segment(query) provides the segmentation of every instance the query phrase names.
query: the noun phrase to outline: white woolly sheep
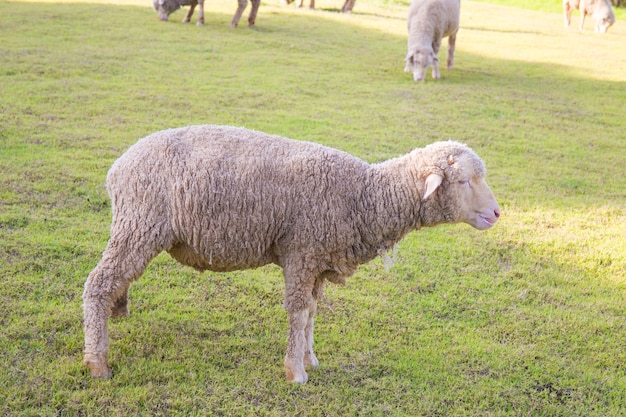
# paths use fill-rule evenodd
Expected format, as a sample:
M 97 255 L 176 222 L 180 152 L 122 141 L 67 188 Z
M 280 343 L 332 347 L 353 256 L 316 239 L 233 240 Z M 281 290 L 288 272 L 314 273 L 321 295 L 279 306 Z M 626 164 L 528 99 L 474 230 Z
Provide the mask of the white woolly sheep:
M 569 27 L 571 23 L 571 14 L 574 9 L 580 9 L 581 16 L 580 19 L 579 30 L 583 29 L 585 17 L 588 15 L 592 16 L 595 20 L 595 31 L 605 33 L 615 21 L 615 17 L 609 0 L 563 0 L 565 27 Z
M 107 361 L 109 343 L 107 325 L 109 316 L 127 316 L 128 288 L 157 254 L 165 250 L 176 260 L 199 270 L 228 271 L 258 267 L 272 262 L 282 267 L 285 283 L 284 306 L 289 318 L 288 344 L 284 364 L 287 380 L 303 383 L 308 379 L 305 367 L 319 365 L 313 351 L 314 316 L 325 281 L 342 284 L 361 265 L 386 252 L 411 231 L 444 223 L 465 222 L 478 229 L 491 228 L 500 216 L 499 207 L 485 180 L 486 169 L 482 160 L 467 146 L 452 141 L 438 142 L 395 159 L 371 165 L 346 153 L 317 144 L 293 140 L 235 127 L 204 125 L 161 131 L 141 139 L 113 164 L 106 178 L 113 212 L 110 239 L 100 261 L 87 278 L 83 295 L 85 343 L 84 361 L 95 378 L 112 377 Z
M 204 25 L 204 0 L 153 0 L 153 9 L 158 12 L 160 20 L 167 21 L 170 15 L 180 8 L 182 6 L 190 6 L 190 8 L 183 20 L 186 23 L 190 22 L 192 16 L 196 6 L 199 6 L 197 25 Z M 247 6 L 248 0 L 238 0 L 238 7 L 231 22 L 231 28 L 235 28 L 237 25 L 244 11 Z M 248 26 L 253 26 L 255 23 L 257 12 L 260 4 L 260 0 L 250 0 L 252 5 L 248 20 Z
M 437 56 L 443 38 L 448 37 L 448 46 L 447 67 L 448 71 L 453 68 L 456 36 L 459 28 L 460 16 L 460 0 L 413 0 L 410 6 L 407 19 L 408 37 L 408 52 L 406 58 L 405 72 L 413 72 L 415 82 L 424 80 L 427 68 L 432 65 L 432 76 L 435 80 L 440 78 L 439 63 Z

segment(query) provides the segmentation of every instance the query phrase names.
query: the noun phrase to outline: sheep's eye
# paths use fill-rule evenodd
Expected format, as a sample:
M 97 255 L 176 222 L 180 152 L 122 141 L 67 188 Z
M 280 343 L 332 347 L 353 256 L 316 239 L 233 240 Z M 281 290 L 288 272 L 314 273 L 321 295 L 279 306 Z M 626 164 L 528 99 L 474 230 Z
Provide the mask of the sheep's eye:
M 459 181 L 459 184 L 464 185 L 469 185 L 469 180 L 463 180 Z

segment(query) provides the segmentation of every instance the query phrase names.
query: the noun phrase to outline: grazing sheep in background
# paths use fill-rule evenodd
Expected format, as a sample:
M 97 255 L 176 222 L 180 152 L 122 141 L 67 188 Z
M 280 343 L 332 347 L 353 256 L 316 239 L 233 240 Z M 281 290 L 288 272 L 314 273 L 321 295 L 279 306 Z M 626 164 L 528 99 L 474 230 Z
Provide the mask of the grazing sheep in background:
M 112 376 L 108 363 L 108 317 L 128 315 L 127 299 L 129 284 L 141 275 L 151 259 L 164 250 L 181 263 L 201 270 L 228 271 L 258 267 L 272 262 L 282 267 L 285 281 L 284 307 L 288 313 L 290 326 L 284 366 L 288 380 L 303 383 L 308 379 L 305 367 L 319 365 L 313 351 L 314 315 L 325 282 L 342 283 L 363 264 L 386 252 L 411 231 L 444 223 L 465 222 L 480 230 L 494 226 L 500 215 L 499 207 L 485 180 L 486 169 L 482 160 L 467 146 L 451 141 L 436 143 L 398 158 L 371 165 L 346 153 L 313 143 L 297 141 L 240 128 L 206 125 L 160 131 L 140 140 L 113 164 L 106 178 L 113 214 L 110 239 L 101 259 L 86 281 L 84 295 L 85 362 L 94 377 L 107 378 Z
M 163 21 L 167 21 L 170 14 L 171 14 L 177 10 L 182 6 L 190 6 L 190 8 L 183 20 L 186 23 L 190 21 L 197 4 L 199 7 L 197 25 L 201 25 L 204 24 L 204 0 L 153 0 L 153 9 L 159 13 L 159 18 Z M 244 11 L 247 6 L 248 0 L 238 0 L 238 7 L 232 20 L 230 26 L 235 29 Z M 260 4 L 260 0 L 251 0 L 252 7 L 248 19 L 248 26 L 253 26 L 255 23 L 257 12 Z
M 309 7 L 311 9 L 315 9 L 315 0 L 310 0 Z M 297 5 L 298 8 L 302 8 L 304 3 L 304 0 L 299 0 L 298 4 Z M 293 0 L 283 0 L 284 5 L 285 4 L 289 4 L 295 1 Z
M 351 13 L 352 10 L 354 6 L 356 0 L 346 0 L 341 10 L 342 13 Z M 310 0 L 309 8 L 314 10 L 315 6 L 315 0 Z M 297 7 L 302 8 L 304 3 L 304 0 L 299 0 L 298 5 Z M 293 0 L 283 0 L 281 1 L 285 4 L 289 4 L 295 1 Z
M 406 58 L 405 72 L 413 72 L 415 82 L 424 80 L 427 68 L 432 65 L 432 76 L 435 80 L 440 78 L 440 74 L 437 55 L 443 38 L 448 37 L 448 46 L 447 69 L 452 69 L 453 65 L 456 36 L 459 28 L 460 14 L 460 0 L 413 0 L 409 9 L 407 20 L 408 34 L 408 52 Z
M 608 28 L 615 23 L 615 17 L 610 2 L 607 0 L 563 0 L 565 23 L 566 28 L 570 26 L 571 20 L 571 14 L 574 9 L 580 9 L 581 16 L 580 19 L 579 30 L 583 30 L 584 21 L 587 14 L 593 17 L 596 21 L 595 28 L 595 32 L 607 32 Z

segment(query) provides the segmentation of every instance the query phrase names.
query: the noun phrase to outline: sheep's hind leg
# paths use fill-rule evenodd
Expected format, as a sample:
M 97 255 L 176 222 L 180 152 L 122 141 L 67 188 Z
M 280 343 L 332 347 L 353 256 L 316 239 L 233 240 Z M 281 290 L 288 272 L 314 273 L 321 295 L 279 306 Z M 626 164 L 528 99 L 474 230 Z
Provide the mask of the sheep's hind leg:
M 260 4 L 260 0 L 251 0 L 251 10 L 248 19 L 248 26 L 253 26 L 255 23 L 258 10 Z
M 317 309 L 317 301 L 322 298 L 325 279 L 325 276 L 321 276 L 316 279 L 312 292 L 313 300 L 309 309 L 309 314 L 307 323 L 305 329 L 305 337 L 306 343 L 304 357 L 304 367 L 315 367 L 319 366 L 319 362 L 314 353 L 313 347 L 314 343 L 314 321 Z
M 305 329 L 305 342 L 306 342 L 304 354 L 303 361 L 305 367 L 315 367 L 319 366 L 319 362 L 315 355 L 313 350 L 314 338 L 314 318 L 316 313 L 317 305 L 317 301 L 314 301 L 308 311 L 308 317 Z
M 83 297 L 85 346 L 83 363 L 89 368 L 92 376 L 96 378 L 109 378 L 113 376 L 108 363 L 109 338 L 108 333 L 108 320 L 111 315 L 118 315 L 123 311 L 127 313 L 127 293 L 130 282 L 141 275 L 149 261 L 161 251 L 146 249 L 147 245 L 137 245 L 144 250 L 138 251 L 121 244 L 119 244 L 119 240 L 111 239 L 99 263 L 89 275 L 86 282 Z
M 287 380 L 291 382 L 306 383 L 308 379 L 304 366 L 304 361 L 305 351 L 307 344 L 306 333 L 306 328 L 309 321 L 310 313 L 309 308 L 294 312 L 289 312 L 289 323 L 290 327 L 289 331 L 288 344 L 284 365 Z
M 204 14 L 204 0 L 198 0 L 198 19 L 196 25 L 199 26 L 204 25 L 205 21 Z
M 456 41 L 456 33 L 453 34 L 448 37 L 448 48 L 447 65 L 447 69 L 450 70 L 453 68 L 454 62 L 455 43 Z
M 129 315 L 128 302 L 128 286 L 123 294 L 116 299 L 112 307 L 112 311 L 111 318 L 125 317 Z

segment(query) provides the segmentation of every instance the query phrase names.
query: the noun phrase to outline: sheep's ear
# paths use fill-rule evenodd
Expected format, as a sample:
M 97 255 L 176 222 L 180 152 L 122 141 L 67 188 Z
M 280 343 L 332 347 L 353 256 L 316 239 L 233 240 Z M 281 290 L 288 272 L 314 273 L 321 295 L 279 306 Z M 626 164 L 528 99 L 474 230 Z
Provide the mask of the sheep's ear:
M 443 181 L 443 177 L 440 174 L 430 173 L 426 179 L 425 184 L 425 188 L 423 197 L 421 201 L 425 201 L 429 196 L 433 194 Z

